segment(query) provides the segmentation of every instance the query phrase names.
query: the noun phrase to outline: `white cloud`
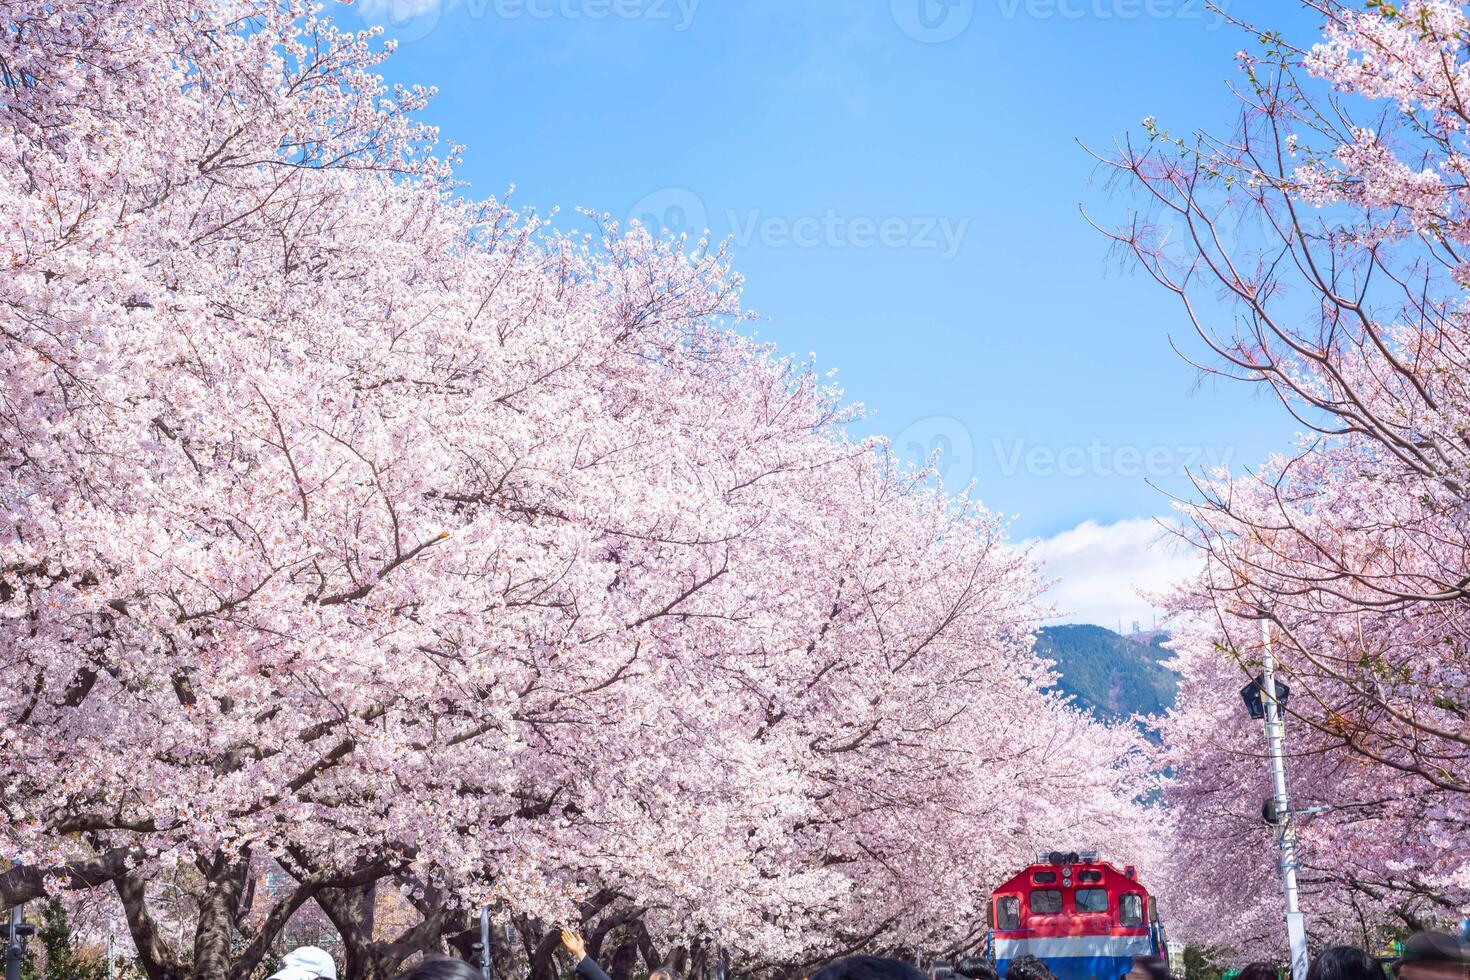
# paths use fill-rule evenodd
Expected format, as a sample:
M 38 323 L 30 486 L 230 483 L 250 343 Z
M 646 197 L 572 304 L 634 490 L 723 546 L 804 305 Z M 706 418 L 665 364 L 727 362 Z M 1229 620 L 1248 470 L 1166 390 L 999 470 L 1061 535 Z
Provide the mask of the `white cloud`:
M 1055 581 L 1042 600 L 1055 608 L 1058 614 L 1051 622 L 1092 623 L 1114 629 L 1121 623 L 1126 633 L 1134 620 L 1149 629 L 1157 610 L 1138 593 L 1162 593 L 1180 581 L 1198 573 L 1202 563 L 1194 552 L 1172 532 L 1177 526 L 1171 521 L 1152 518 L 1133 518 L 1102 526 L 1091 519 L 1072 529 L 1048 538 L 1035 538 L 1022 542 L 1042 565 L 1043 578 Z

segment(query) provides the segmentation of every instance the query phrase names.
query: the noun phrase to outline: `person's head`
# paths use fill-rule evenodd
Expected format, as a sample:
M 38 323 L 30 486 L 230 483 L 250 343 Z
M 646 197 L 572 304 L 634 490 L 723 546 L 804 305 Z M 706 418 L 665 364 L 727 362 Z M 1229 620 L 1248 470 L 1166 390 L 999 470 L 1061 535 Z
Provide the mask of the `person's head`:
M 872 956 L 848 956 L 828 964 L 810 974 L 808 980 L 927 980 L 926 976 L 914 966 L 903 961 L 891 958 Z
M 397 976 L 394 980 L 482 980 L 480 971 L 465 961 L 444 955 L 427 955 Z
M 1385 974 L 1377 959 L 1364 950 L 1349 946 L 1334 946 L 1322 951 L 1313 961 L 1308 971 L 1307 980 L 1385 980 Z
M 1280 973 L 1275 965 L 1260 961 L 1256 961 L 1245 966 L 1236 977 L 1235 980 L 1281 980 Z
M 337 976 L 335 962 L 329 953 L 317 946 L 302 946 L 290 952 L 283 958 L 281 968 L 271 976 L 268 980 L 316 980 L 320 978 L 327 980 L 336 980 Z
M 1465 951 L 1454 937 L 1440 932 L 1420 932 L 1405 942 L 1402 957 L 1395 963 L 1395 973 L 1402 980 L 1464 980 L 1468 976 Z
M 665 965 L 657 968 L 650 972 L 649 976 L 649 980 L 681 980 L 679 974 L 674 971 L 672 967 Z
M 1055 980 L 1054 976 L 1044 962 L 1035 956 L 1028 954 L 1010 961 L 1006 973 L 1006 980 Z
M 1160 957 L 1151 955 L 1133 958 L 1130 971 L 1125 976 L 1133 980 L 1169 980 L 1169 973 L 1166 962 Z
M 999 980 L 997 971 L 993 963 L 982 957 L 962 957 L 955 966 L 956 973 L 971 980 Z

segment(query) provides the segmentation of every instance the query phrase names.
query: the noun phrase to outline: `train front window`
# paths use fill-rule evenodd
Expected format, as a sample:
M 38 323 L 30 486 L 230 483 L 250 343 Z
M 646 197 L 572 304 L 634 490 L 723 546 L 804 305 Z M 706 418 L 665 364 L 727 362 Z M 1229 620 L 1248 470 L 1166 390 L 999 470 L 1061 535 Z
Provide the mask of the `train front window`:
M 1100 888 L 1079 888 L 1074 892 L 1075 906 L 1077 913 L 1106 913 L 1108 909 L 1108 895 L 1106 889 Z
M 1020 906 L 1019 899 L 1014 896 L 1006 896 L 997 899 L 995 904 L 996 926 L 997 930 L 1015 930 L 1020 928 Z
M 1079 884 L 1098 884 L 1102 882 L 1103 878 L 1102 872 L 1093 870 L 1078 871 L 1077 880 Z
M 1054 884 L 1057 880 L 1057 876 L 1055 872 L 1049 871 L 1038 871 L 1033 874 L 1032 881 L 1036 884 Z
M 1062 894 L 1060 890 L 1050 889 L 1037 889 L 1030 892 L 1029 909 L 1032 914 L 1045 915 L 1059 914 L 1062 910 Z
M 1142 896 L 1136 893 L 1127 893 L 1120 897 L 1120 925 L 1127 927 L 1139 927 L 1144 925 L 1144 912 Z

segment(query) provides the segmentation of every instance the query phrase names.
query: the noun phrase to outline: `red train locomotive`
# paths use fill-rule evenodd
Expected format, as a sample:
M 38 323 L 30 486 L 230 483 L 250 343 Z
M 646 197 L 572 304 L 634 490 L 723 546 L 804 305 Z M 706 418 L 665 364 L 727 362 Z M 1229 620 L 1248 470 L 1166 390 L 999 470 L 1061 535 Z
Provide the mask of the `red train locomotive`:
M 1036 862 L 994 890 L 989 907 L 990 954 L 1003 978 L 1011 961 L 1029 953 L 1044 961 L 1059 980 L 1116 980 L 1129 971 L 1133 957 L 1151 955 L 1167 957 L 1166 939 L 1156 901 L 1138 881 L 1134 867 L 1120 868 L 1099 859 L 1097 852 L 1040 854 Z

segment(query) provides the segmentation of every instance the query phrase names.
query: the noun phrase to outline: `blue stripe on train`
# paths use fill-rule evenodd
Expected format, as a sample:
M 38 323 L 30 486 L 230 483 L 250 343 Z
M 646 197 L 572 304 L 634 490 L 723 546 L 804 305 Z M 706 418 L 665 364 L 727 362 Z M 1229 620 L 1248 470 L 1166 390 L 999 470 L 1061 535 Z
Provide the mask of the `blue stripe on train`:
M 1133 958 L 1126 956 L 1085 956 L 1081 957 L 1040 957 L 1051 972 L 1060 980 L 1117 980 L 1130 971 Z M 1010 960 L 996 960 L 996 967 L 1002 978 L 1006 976 Z

